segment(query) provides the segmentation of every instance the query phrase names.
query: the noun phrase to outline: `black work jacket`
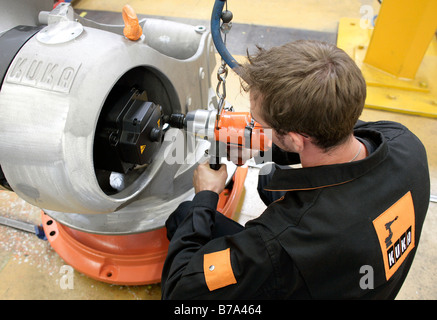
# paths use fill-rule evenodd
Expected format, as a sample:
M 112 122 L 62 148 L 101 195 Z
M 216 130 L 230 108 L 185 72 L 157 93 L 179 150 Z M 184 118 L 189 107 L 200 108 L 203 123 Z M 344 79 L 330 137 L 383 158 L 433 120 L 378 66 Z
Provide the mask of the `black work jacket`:
M 262 215 L 246 224 L 244 230 L 234 235 L 212 239 L 211 231 L 214 224 L 214 214 L 218 199 L 217 194 L 207 191 L 200 192 L 193 198 L 193 205 L 185 220 L 180 224 L 171 239 L 167 258 L 162 275 L 162 298 L 168 299 L 394 299 L 407 274 L 416 251 L 429 202 L 430 184 L 426 153 L 422 143 L 405 127 L 397 123 L 384 121 L 372 123 L 358 123 L 353 134 L 374 147 L 374 151 L 365 159 L 349 163 L 307 168 L 277 170 L 266 190 L 287 190 L 285 196 L 267 207 Z M 280 162 L 294 157 L 285 153 L 274 156 Z

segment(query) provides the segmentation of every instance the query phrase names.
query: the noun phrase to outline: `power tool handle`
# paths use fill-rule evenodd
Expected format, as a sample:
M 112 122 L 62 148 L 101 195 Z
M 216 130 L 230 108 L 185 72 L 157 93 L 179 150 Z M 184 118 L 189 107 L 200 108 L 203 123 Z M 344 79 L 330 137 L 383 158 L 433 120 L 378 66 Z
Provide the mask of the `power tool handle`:
M 217 163 L 215 164 L 210 164 L 210 168 L 217 171 L 218 170 L 220 169 L 221 165 L 222 164 Z

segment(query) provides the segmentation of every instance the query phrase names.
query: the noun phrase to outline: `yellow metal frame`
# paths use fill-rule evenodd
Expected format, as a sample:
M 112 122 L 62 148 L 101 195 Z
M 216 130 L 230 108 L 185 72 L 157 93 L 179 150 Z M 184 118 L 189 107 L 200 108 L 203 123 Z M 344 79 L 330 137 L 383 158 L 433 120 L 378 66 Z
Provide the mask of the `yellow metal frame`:
M 437 0 L 383 0 L 374 30 L 366 27 L 359 19 L 344 18 L 340 20 L 338 32 L 337 46 L 346 51 L 355 61 L 362 71 L 367 84 L 367 92 L 366 107 L 432 117 L 437 117 L 437 40 L 435 34 L 437 27 Z

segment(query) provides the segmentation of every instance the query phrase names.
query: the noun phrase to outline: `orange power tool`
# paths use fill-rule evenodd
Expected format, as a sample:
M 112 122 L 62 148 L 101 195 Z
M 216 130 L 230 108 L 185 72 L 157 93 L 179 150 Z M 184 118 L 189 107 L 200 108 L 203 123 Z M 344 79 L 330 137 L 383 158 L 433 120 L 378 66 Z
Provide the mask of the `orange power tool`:
M 220 166 L 220 158 L 225 157 L 239 166 L 243 165 L 247 160 L 257 153 L 267 151 L 271 146 L 271 138 L 259 123 L 255 122 L 249 112 L 236 112 L 224 109 L 218 115 L 216 110 L 211 111 L 205 110 L 197 110 L 187 113 L 187 115 L 179 114 L 172 114 L 166 122 L 173 127 L 182 128 L 199 138 L 207 140 L 211 142 L 211 147 L 208 152 L 210 159 L 211 168 L 218 169 Z

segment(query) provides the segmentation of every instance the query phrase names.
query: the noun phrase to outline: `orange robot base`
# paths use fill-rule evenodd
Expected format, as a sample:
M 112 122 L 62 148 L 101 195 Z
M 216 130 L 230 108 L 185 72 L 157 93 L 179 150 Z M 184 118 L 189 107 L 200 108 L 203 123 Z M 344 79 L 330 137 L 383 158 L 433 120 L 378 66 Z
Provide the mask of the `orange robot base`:
M 169 242 L 166 236 L 166 227 L 143 233 L 127 235 L 106 235 L 92 234 L 76 230 L 63 225 L 42 212 L 41 218 L 45 234 L 52 247 L 64 261 L 78 271 L 92 278 L 103 282 L 120 285 L 146 285 L 160 282 L 162 270 L 167 253 Z M 247 167 L 238 167 L 233 178 L 233 186 L 231 190 L 226 189 L 220 195 L 217 210 L 229 218 L 233 217 L 240 199 L 248 169 Z

